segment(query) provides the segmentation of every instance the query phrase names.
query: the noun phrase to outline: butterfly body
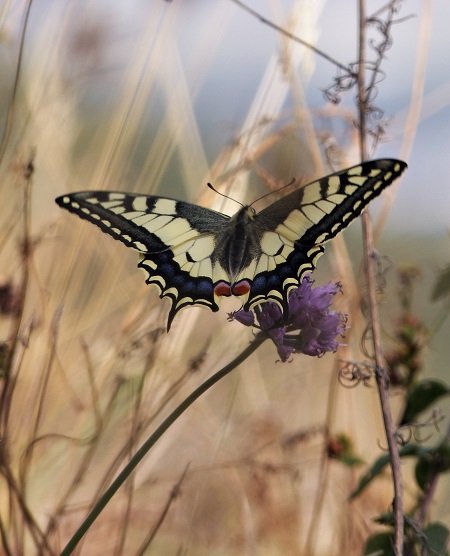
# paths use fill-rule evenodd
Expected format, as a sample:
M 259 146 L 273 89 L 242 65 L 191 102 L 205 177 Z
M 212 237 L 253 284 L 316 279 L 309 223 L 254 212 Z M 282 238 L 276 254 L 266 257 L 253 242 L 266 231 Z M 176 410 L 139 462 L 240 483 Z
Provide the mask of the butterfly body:
M 367 162 L 315 181 L 289 194 L 258 213 L 250 206 L 244 206 L 232 217 L 192 204 L 163 197 L 100 191 L 90 191 L 68 194 L 55 200 L 60 206 L 95 224 L 108 234 L 143 254 L 139 266 L 147 272 L 146 282 L 159 286 L 161 297 L 168 296 L 172 302 L 168 320 L 168 330 L 176 313 L 186 306 L 195 305 L 207 307 L 214 311 L 218 310 L 217 297 L 235 295 L 241 298 L 245 309 L 249 309 L 261 302 L 269 300 L 276 302 L 285 311 L 290 290 L 299 284 L 305 273 L 312 271 L 324 249 L 323 244 L 336 235 L 361 213 L 367 204 L 404 171 L 406 163 L 388 159 Z

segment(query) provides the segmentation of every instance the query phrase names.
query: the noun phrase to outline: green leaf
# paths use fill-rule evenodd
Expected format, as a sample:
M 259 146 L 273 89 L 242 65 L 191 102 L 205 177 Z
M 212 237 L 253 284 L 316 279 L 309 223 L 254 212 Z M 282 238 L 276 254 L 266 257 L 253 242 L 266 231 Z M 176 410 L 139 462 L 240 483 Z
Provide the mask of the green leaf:
M 348 454 L 343 454 L 340 458 L 341 463 L 346 466 L 349 467 L 359 466 L 365 463 L 366 463 L 363 459 L 356 455 Z
M 384 454 L 383 456 L 379 457 L 369 469 L 361 478 L 358 486 L 354 492 L 350 494 L 350 499 L 353 499 L 361 493 L 375 477 L 379 476 L 390 461 L 389 454 Z M 400 457 L 414 456 L 418 456 L 427 452 L 427 449 L 415 444 L 408 444 L 400 449 L 399 452 Z
M 366 543 L 363 554 L 366 556 L 372 555 L 370 556 L 392 556 L 394 543 L 393 538 L 393 534 L 385 532 L 386 533 L 378 533 L 369 537 Z
M 435 554 L 441 556 L 448 556 L 448 545 L 450 538 L 450 533 L 448 528 L 443 524 L 439 522 L 435 522 L 429 524 L 423 531 L 427 538 L 427 546 L 429 554 Z
M 450 295 L 450 265 L 443 269 L 438 278 L 435 284 L 432 292 L 431 299 L 434 302 L 442 298 Z
M 418 530 L 408 529 L 413 533 L 414 545 L 412 554 L 417 555 L 419 552 L 432 555 L 441 556 L 449 556 L 447 548 L 450 537 L 449 529 L 443 524 L 439 522 L 431 523 L 422 530 L 423 535 L 417 536 Z M 393 531 L 388 532 L 376 533 L 367 539 L 363 555 L 367 556 L 392 556 L 393 552 Z M 384 524 L 393 524 L 394 519 L 392 514 L 387 513 L 382 515 L 374 521 Z M 423 552 L 424 547 L 426 551 Z
M 406 405 L 403 415 L 400 421 L 400 425 L 407 424 L 413 422 L 416 416 L 430 406 L 439 398 L 450 393 L 450 387 L 443 382 L 436 380 L 423 380 L 413 385 L 407 396 Z
M 387 526 L 392 526 L 393 528 L 395 521 L 394 514 L 391 512 L 383 512 L 383 513 L 374 518 L 373 517 L 373 521 L 379 524 Z
M 450 468 L 450 447 L 446 440 L 436 448 L 431 448 L 420 455 L 415 467 L 415 474 L 416 480 L 420 488 L 424 491 L 431 480 L 438 474 L 447 472 Z

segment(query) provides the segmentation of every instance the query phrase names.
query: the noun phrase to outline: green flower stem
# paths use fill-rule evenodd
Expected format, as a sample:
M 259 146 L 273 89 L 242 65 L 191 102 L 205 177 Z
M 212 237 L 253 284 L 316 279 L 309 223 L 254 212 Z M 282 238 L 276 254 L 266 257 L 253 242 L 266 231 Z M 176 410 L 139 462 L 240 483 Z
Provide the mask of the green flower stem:
M 235 359 L 205 381 L 188 396 L 163 422 L 144 443 L 98 501 L 62 551 L 60 556 L 69 556 L 82 538 L 113 496 L 121 486 L 129 477 L 138 464 L 144 457 L 157 441 L 184 412 L 188 407 L 210 388 L 214 385 L 238 366 L 252 354 L 268 337 L 266 333 L 260 332 L 254 339 Z

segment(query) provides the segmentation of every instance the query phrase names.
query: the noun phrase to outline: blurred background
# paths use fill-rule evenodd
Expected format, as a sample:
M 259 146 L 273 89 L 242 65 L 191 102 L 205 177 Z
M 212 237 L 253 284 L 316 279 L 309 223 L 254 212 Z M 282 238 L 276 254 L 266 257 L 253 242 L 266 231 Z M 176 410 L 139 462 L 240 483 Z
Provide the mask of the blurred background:
M 239 308 L 239 300 L 225 300 L 219 314 L 193 307 L 178 315 L 168 336 L 165 331 L 169 302 L 159 299 L 157 289 L 145 285 L 136 254 L 55 205 L 54 197 L 77 190 L 104 189 L 157 194 L 187 200 L 233 215 L 238 205 L 209 191 L 206 182 L 240 202 L 248 202 L 299 177 L 303 183 L 358 162 L 356 88 L 339 91 L 339 103 L 330 102 L 336 76 L 343 74 L 336 64 L 278 32 L 269 22 L 291 32 L 345 66 L 357 61 L 358 16 L 356 3 L 302 0 L 246 1 L 262 18 L 232 0 L 32 1 L 8 1 L 0 3 L 1 257 L 0 277 L 2 357 L 11 373 L 14 392 L 2 408 L 4 432 L 8 444 L 4 494 L 0 494 L 2 526 L 17 554 L 57 554 L 80 524 L 93 502 L 155 427 L 200 382 L 234 358 L 252 340 L 252 331 L 226 319 L 226 313 Z M 361 346 L 366 323 L 360 308 L 363 295 L 361 230 L 359 221 L 329 246 L 314 276 L 317 285 L 341 280 L 344 296 L 336 296 L 336 308 L 350 315 L 346 346 L 320 360 L 297 355 L 290 364 L 278 363 L 275 348 L 268 343 L 187 412 L 140 465 L 84 539 L 81 554 L 359 554 L 374 525 L 371 519 L 389 507 L 392 497 L 389 475 L 352 504 L 347 500 L 365 466 L 346 466 L 330 457 L 330 442 L 342 433 L 351 439 L 357 456 L 369 464 L 386 446 L 375 385 L 346 389 L 336 381 L 343 359 L 357 361 L 366 358 Z M 402 1 L 387 37 L 392 41 L 377 78 L 373 131 L 385 130 L 377 145 L 369 136 L 370 158 L 393 157 L 408 161 L 409 169 L 372 209 L 385 288 L 379 294 L 386 351 L 395 349 L 396 331 L 406 295 L 408 307 L 421 323 L 427 349 L 421 351 L 419 365 L 422 375 L 449 381 L 450 329 L 446 309 L 430 300 L 434 282 L 449 260 L 450 60 L 448 56 L 448 5 L 443 2 Z M 449 521 L 450 505 L 442 484 L 432 511 L 443 521 Z M 376 20 L 369 30 L 368 57 L 374 61 L 382 34 Z M 366 14 L 386 18 L 383 2 L 367 1 Z M 394 418 L 402 413 L 402 395 L 392 388 Z M 170 494 L 189 464 L 178 499 Z M 440 433 L 434 429 L 423 434 L 435 443 Z M 417 493 L 406 487 L 410 502 Z

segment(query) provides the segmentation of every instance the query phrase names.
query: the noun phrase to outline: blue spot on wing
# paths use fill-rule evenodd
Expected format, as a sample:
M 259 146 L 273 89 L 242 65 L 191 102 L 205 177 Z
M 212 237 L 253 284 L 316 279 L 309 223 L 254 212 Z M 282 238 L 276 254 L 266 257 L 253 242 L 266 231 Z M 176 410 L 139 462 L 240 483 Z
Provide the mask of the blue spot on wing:
M 305 251 L 304 247 L 297 246 L 284 263 L 278 264 L 274 270 L 263 272 L 254 277 L 249 297 L 244 306 L 245 311 L 251 308 L 253 299 L 257 299 L 261 302 L 265 296 L 268 301 L 273 300 L 281 301 L 279 298 L 272 297 L 267 297 L 271 291 L 276 291 L 282 293 L 283 297 L 283 305 L 286 311 L 288 300 L 288 291 L 293 287 L 300 282 L 305 273 L 313 270 L 315 266 L 312 258 Z M 317 249 L 317 256 L 323 252 L 323 248 L 318 246 Z
M 144 258 L 138 265 L 148 273 L 147 283 L 155 283 L 160 288 L 160 297 L 168 296 L 172 302 L 172 306 L 169 313 L 168 324 L 168 331 L 176 313 L 186 306 L 193 305 L 205 306 L 209 308 L 213 311 L 218 311 L 219 308 L 214 299 L 214 287 L 211 278 L 191 276 L 188 272 L 181 269 L 178 263 L 173 260 L 173 255 L 171 251 L 164 251 Z M 152 270 L 145 263 L 146 260 L 151 261 L 156 265 L 156 269 Z M 163 287 L 157 278 L 161 278 L 164 285 Z

